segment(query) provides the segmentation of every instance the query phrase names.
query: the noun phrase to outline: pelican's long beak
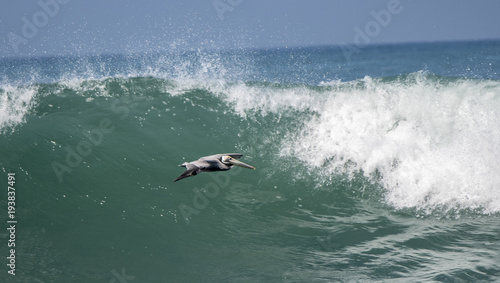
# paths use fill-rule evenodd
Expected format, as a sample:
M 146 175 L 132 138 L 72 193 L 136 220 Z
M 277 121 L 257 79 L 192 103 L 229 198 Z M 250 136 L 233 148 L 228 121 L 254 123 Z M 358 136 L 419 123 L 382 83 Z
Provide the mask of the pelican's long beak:
M 249 165 L 237 160 L 233 158 L 231 158 L 227 161 L 230 163 L 234 165 L 250 169 L 255 169 L 255 167 Z

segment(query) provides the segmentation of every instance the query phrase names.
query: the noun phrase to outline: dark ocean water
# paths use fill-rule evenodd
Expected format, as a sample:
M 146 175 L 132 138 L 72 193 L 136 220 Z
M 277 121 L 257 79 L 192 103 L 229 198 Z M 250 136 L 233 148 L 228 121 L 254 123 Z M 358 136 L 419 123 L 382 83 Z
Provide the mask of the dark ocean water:
M 4 192 L 0 198 L 0 256 L 2 260 L 0 282 L 475 282 L 500 281 L 500 41 L 368 46 L 347 57 L 342 48 L 334 47 L 101 56 L 6 59 L 0 60 L 0 166 Z M 184 170 L 176 165 L 204 156 L 223 152 L 242 152 L 242 161 L 255 166 L 257 170 L 233 169 L 227 172 L 207 173 L 172 183 Z M 15 173 L 16 207 L 16 276 L 8 274 L 9 239 L 7 173 Z

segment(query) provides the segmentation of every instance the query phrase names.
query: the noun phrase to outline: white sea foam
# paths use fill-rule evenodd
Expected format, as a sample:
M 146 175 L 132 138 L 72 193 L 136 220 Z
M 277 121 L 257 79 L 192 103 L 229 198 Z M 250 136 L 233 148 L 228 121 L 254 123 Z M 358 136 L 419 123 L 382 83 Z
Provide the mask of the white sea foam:
M 264 87 L 260 86 L 250 87 L 243 83 L 239 83 L 230 86 L 223 91 L 226 93 L 226 98 L 233 106 L 236 112 L 243 116 L 244 116 L 250 111 L 260 111 L 264 116 L 268 113 L 278 112 L 290 109 L 302 111 L 309 110 L 313 111 L 318 110 L 320 105 L 317 102 L 317 97 L 315 97 L 315 92 L 310 90 L 305 87 L 281 88 L 274 88 L 271 86 Z M 211 91 L 217 91 L 215 88 Z
M 492 81 L 457 80 L 440 82 L 440 79 L 424 73 L 418 73 L 404 79 L 385 81 L 367 77 L 359 81 L 342 83 L 336 81 L 331 90 L 317 92 L 302 87 L 273 90 L 236 84 L 228 90 L 227 98 L 242 115 L 249 111 L 277 112 L 290 108 L 301 111 L 310 110 L 316 112 L 298 133 L 292 133 L 282 141 L 282 155 L 298 157 L 316 171 L 321 171 L 327 181 L 336 173 L 349 174 L 360 171 L 369 178 L 376 179 L 385 189 L 385 197 L 387 202 L 397 208 L 415 208 L 430 211 L 434 209 L 478 209 L 486 213 L 500 212 L 500 83 Z
M 14 127 L 19 124 L 25 122 L 25 117 L 36 103 L 36 99 L 37 87 L 33 86 L 29 86 L 21 87 L 23 86 L 2 85 L 0 88 L 0 133 L 4 132 L 5 129 Z

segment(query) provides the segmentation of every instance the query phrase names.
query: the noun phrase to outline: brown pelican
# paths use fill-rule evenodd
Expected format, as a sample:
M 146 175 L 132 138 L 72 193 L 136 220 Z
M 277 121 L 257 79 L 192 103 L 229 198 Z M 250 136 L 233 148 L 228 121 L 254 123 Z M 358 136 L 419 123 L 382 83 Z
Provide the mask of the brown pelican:
M 195 161 L 189 162 L 185 162 L 178 166 L 185 167 L 187 170 L 174 180 L 175 182 L 184 178 L 194 176 L 201 172 L 226 171 L 231 169 L 233 165 L 251 169 L 255 169 L 255 167 L 249 165 L 237 160 L 243 156 L 243 154 L 237 153 L 227 153 L 223 154 L 217 154 L 209 156 L 202 157 Z

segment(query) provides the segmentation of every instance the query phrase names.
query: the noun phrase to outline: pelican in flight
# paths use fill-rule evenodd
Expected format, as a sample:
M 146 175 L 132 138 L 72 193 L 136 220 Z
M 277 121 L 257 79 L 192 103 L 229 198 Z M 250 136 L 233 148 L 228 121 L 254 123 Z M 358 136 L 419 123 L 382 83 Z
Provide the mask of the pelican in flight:
M 223 154 L 217 154 L 209 156 L 202 157 L 195 161 L 189 162 L 185 162 L 178 166 L 185 167 L 187 170 L 174 180 L 174 182 L 189 177 L 194 176 L 201 172 L 227 171 L 231 169 L 233 165 L 234 165 L 250 169 L 255 169 L 255 167 L 249 165 L 237 160 L 243 156 L 243 154 L 237 153 L 227 153 Z

